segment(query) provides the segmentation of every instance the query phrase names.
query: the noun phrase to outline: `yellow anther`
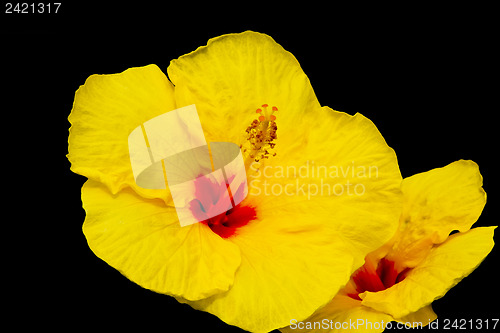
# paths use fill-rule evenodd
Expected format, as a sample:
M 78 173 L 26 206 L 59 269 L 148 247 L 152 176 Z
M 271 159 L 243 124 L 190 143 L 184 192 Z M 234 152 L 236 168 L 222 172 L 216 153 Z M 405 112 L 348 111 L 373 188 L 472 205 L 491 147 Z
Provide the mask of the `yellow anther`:
M 275 106 L 269 109 L 267 104 L 262 104 L 262 109 L 258 108 L 255 113 L 259 114 L 258 120 L 253 120 L 246 130 L 247 136 L 247 141 L 244 145 L 243 152 L 247 157 L 246 166 L 248 167 L 253 161 L 258 162 L 270 156 L 276 156 L 276 152 L 269 152 L 269 150 L 273 149 L 276 143 L 273 141 L 277 139 L 276 131 L 277 132 L 276 116 L 273 114 L 279 109 Z

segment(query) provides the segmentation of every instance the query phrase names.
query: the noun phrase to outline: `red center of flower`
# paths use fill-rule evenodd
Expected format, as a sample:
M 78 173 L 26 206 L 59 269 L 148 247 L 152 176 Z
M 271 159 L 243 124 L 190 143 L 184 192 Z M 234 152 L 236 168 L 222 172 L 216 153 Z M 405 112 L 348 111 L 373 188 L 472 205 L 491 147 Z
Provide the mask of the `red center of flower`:
M 210 177 L 201 176 L 194 180 L 195 186 L 195 199 L 190 202 L 190 210 L 197 220 L 209 226 L 211 230 L 223 238 L 227 238 L 236 234 L 237 229 L 247 224 L 256 218 L 256 212 L 255 208 L 247 205 L 243 205 L 244 185 L 240 185 L 235 193 L 230 192 L 229 184 L 223 182 L 219 183 Z M 234 180 L 234 176 L 227 179 L 230 184 Z M 219 212 L 224 210 L 224 212 L 216 215 L 212 212 Z M 240 204 L 234 206 L 234 202 L 240 202 Z
M 353 299 L 360 300 L 359 293 L 362 293 L 366 291 L 375 292 L 381 291 L 389 288 L 405 279 L 408 273 L 409 267 L 400 272 L 395 269 L 394 261 L 384 258 L 379 261 L 376 270 L 373 266 L 365 264 L 355 272 L 352 278 L 356 287 L 356 293 L 348 293 L 347 295 Z

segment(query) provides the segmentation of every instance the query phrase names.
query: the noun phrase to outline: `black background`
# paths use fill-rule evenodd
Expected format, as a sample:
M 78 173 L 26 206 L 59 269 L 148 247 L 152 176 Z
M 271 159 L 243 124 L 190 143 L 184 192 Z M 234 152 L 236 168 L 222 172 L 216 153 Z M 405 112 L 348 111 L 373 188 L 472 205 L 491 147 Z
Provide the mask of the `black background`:
M 187 6 L 154 5 L 148 2 L 112 4 L 64 1 L 57 14 L 5 14 L 3 6 L 1 15 L 2 110 L 4 129 L 4 154 L 6 162 L 14 160 L 5 178 L 18 182 L 16 186 L 4 186 L 9 198 L 5 205 L 10 217 L 5 216 L 4 232 L 6 288 L 14 293 L 7 306 L 18 324 L 50 328 L 122 329 L 136 327 L 142 330 L 244 332 L 221 322 L 218 318 L 178 303 L 172 298 L 148 291 L 127 280 L 91 252 L 81 231 L 85 214 L 81 206 L 80 189 L 85 179 L 70 172 L 67 158 L 68 117 L 75 92 L 90 74 L 118 73 L 128 68 L 155 63 L 165 72 L 171 60 L 206 44 L 208 39 L 226 33 L 254 30 L 268 34 L 295 56 L 310 79 L 321 104 L 352 114 L 359 112 L 374 121 L 390 146 L 396 150 L 403 177 L 446 165 L 458 159 L 472 159 L 479 164 L 489 201 L 476 226 L 497 225 L 498 221 L 498 104 L 497 37 L 491 8 L 469 7 L 400 7 L 340 8 L 336 6 L 314 7 L 307 3 L 275 8 L 251 3 L 227 6 L 191 4 Z M 433 305 L 442 326 L 445 319 L 490 319 L 499 317 L 497 276 L 499 257 L 496 247 L 481 266 Z

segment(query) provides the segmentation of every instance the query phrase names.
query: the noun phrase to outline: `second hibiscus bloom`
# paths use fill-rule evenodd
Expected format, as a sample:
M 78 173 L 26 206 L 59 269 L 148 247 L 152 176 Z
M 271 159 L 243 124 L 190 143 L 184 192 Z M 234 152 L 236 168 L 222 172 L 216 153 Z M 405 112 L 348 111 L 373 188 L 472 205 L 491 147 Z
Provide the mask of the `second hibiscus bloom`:
M 448 290 L 473 271 L 484 259 L 494 246 L 493 237 L 495 227 L 482 227 L 470 229 L 479 217 L 486 202 L 486 194 L 482 188 L 482 179 L 478 167 L 474 162 L 461 160 L 442 168 L 436 169 L 404 179 L 402 185 L 404 204 L 400 218 L 398 230 L 388 243 L 366 256 L 365 264 L 354 273 L 346 286 L 328 304 L 302 323 L 292 322 L 293 326 L 281 330 L 285 332 L 315 331 L 313 323 L 320 323 L 324 320 L 334 323 L 353 323 L 359 319 L 372 324 L 361 327 L 366 331 L 383 331 L 385 326 L 380 323 L 398 322 L 425 326 L 437 318 L 431 307 L 433 301 L 445 295 Z M 332 331 L 349 331 L 349 325 L 332 326 Z

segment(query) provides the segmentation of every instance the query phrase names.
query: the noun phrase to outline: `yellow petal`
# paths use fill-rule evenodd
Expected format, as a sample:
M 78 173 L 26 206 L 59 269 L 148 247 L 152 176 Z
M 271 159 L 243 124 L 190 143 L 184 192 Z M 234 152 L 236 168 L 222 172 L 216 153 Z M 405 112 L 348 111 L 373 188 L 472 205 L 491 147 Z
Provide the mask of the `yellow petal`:
M 396 253 L 398 263 L 407 267 L 415 266 L 426 254 L 433 244 L 443 242 L 454 229 L 462 232 L 467 231 L 479 217 L 486 202 L 486 195 L 482 187 L 482 177 L 479 171 L 477 164 L 471 161 L 460 160 L 445 167 L 436 169 L 404 179 L 402 185 L 402 189 L 405 201 L 399 232 L 399 239 L 395 243 L 393 252 Z
M 316 125 L 307 140 L 307 148 L 304 154 L 319 165 L 328 166 L 329 174 L 328 179 L 323 179 L 323 184 L 329 182 L 332 190 L 332 195 L 318 197 L 322 200 L 314 200 L 314 210 L 328 210 L 331 225 L 345 241 L 352 245 L 351 252 L 359 254 L 356 268 L 362 265 L 366 254 L 378 248 L 388 241 L 397 228 L 399 217 L 402 207 L 402 198 L 400 190 L 401 178 L 396 156 L 393 149 L 389 147 L 375 125 L 368 119 L 359 113 L 353 116 L 338 112 L 325 107 L 316 119 Z M 337 189 L 342 189 L 339 196 Z M 318 186 L 322 184 L 320 178 Z
M 443 243 L 433 248 L 421 263 L 410 271 L 404 280 L 388 289 L 376 293 L 368 292 L 361 296 L 363 299 L 362 304 L 391 315 L 396 318 L 400 318 L 418 310 L 444 295 L 451 288 L 468 275 L 481 263 L 494 246 L 493 236 L 495 227 L 483 227 L 472 229 L 464 233 L 457 233 L 451 236 Z
M 238 247 L 214 234 L 206 224 L 198 223 L 190 226 L 180 227 L 174 208 L 165 206 L 164 202 L 158 199 L 144 199 L 128 188 L 113 196 L 102 184 L 90 180 L 82 187 L 82 198 L 87 215 L 83 226 L 83 230 L 92 251 L 100 258 L 119 271 L 131 280 L 145 288 L 158 292 L 193 300 L 198 300 L 228 290 L 233 283 L 234 275 L 240 263 L 240 256 Z
M 248 31 L 243 33 L 223 35 L 208 41 L 207 45 L 200 48 L 171 62 L 167 70 L 170 79 L 175 86 L 175 94 L 178 106 L 196 104 L 202 125 L 210 123 L 210 127 L 204 127 L 208 141 L 228 141 L 240 144 L 241 137 L 249 123 L 256 118 L 255 110 L 265 103 L 279 108 L 277 115 L 281 132 L 296 127 L 294 115 L 316 109 L 319 105 L 310 83 L 295 57 L 285 50 L 270 37 L 264 34 Z
M 301 332 L 383 332 L 386 325 L 394 319 L 388 314 L 375 311 L 362 305 L 360 301 L 351 298 L 343 294 L 339 293 L 329 304 L 315 312 L 312 316 L 303 321 L 303 325 L 296 322 L 291 323 L 291 326 L 279 330 L 284 333 Z M 315 322 L 326 326 L 319 329 L 300 329 L 300 327 L 308 327 L 307 322 L 313 323 L 309 326 L 313 326 Z
M 398 322 L 404 324 L 408 327 L 424 327 L 428 325 L 438 317 L 433 310 L 431 304 L 422 308 L 415 312 L 413 312 L 403 317 L 395 320 Z
M 396 230 L 401 212 L 402 196 L 400 191 L 401 177 L 394 151 L 389 147 L 376 127 L 370 120 L 359 113 L 353 116 L 324 107 L 318 110 L 315 116 L 311 114 L 304 115 L 301 123 L 305 128 L 300 127 L 292 133 L 281 133 L 278 146 L 289 146 L 295 148 L 268 159 L 260 165 L 259 171 L 249 176 L 249 194 L 259 194 L 255 198 L 260 211 L 272 216 L 285 213 L 293 216 L 306 212 L 310 214 L 310 218 L 326 222 L 350 247 L 350 253 L 355 255 L 354 270 L 363 264 L 365 255 L 386 243 Z M 257 168 L 252 164 L 251 169 Z
M 91 75 L 76 93 L 72 111 L 69 117 L 71 124 L 69 139 L 69 151 L 68 158 L 71 163 L 71 170 L 77 173 L 105 184 L 114 194 L 126 186 L 130 186 L 146 197 L 158 197 L 167 198 L 167 190 L 144 190 L 136 185 L 133 176 L 129 154 L 128 143 L 128 137 L 130 133 L 144 122 L 156 116 L 175 109 L 174 90 L 172 84 L 155 64 L 143 67 L 131 68 L 119 74 L 105 75 Z
M 341 240 L 328 230 L 322 222 L 313 220 L 306 214 L 295 216 L 283 215 L 272 218 L 254 221 L 241 230 L 239 235 L 229 239 L 240 248 L 242 260 L 241 265 L 236 274 L 233 287 L 227 292 L 196 302 L 188 303 L 195 308 L 213 313 L 226 322 L 252 332 L 265 332 L 288 325 L 292 317 L 301 320 L 312 314 L 317 308 L 327 303 L 337 291 L 340 285 L 348 280 L 352 265 L 352 257 Z

